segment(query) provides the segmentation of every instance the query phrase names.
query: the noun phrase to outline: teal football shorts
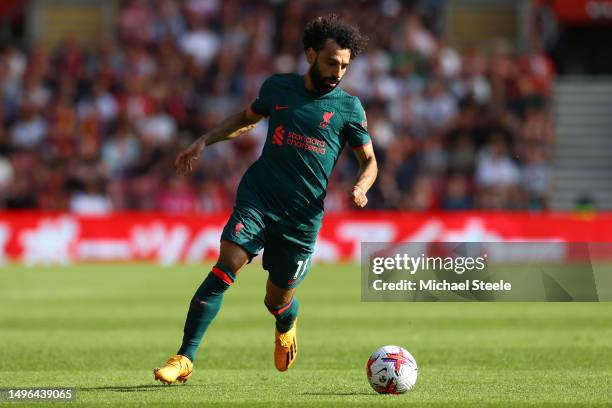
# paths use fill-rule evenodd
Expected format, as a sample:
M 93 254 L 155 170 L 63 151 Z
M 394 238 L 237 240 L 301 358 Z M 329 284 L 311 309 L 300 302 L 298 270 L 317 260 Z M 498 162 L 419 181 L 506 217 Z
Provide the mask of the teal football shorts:
M 310 269 L 312 255 L 318 234 L 318 230 L 302 230 L 296 227 L 292 227 L 279 223 L 264 213 L 254 208 L 236 206 L 223 230 L 221 238 L 241 246 L 249 255 L 252 260 L 263 248 L 264 252 L 262 263 L 264 269 L 268 271 L 270 280 L 278 287 L 287 289 L 297 286 L 305 277 Z

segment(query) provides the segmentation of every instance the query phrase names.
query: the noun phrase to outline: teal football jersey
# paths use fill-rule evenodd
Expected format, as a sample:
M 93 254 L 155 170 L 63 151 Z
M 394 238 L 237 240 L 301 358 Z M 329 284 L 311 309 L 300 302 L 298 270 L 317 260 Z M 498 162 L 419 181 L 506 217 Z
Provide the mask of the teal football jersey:
M 346 143 L 354 149 L 370 143 L 365 113 L 358 98 L 347 93 L 339 87 L 326 94 L 311 92 L 305 88 L 303 76 L 295 74 L 282 74 L 269 77 L 262 86 L 258 97 L 250 107 L 255 113 L 268 117 L 269 127 L 265 144 L 261 156 L 246 172 L 238 188 L 236 205 L 262 212 L 277 222 L 304 230 L 315 230 L 319 228 L 323 214 L 324 199 L 329 177 Z

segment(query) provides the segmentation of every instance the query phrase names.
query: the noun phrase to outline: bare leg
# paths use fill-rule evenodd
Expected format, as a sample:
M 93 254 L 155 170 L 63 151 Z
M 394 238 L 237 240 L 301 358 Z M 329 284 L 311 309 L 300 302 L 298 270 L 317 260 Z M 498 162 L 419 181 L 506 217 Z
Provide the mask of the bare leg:
M 265 301 L 266 305 L 274 307 L 279 307 L 288 303 L 291 299 L 295 290 L 294 288 L 288 289 L 284 289 L 279 287 L 274 284 L 268 278 L 266 286 L 266 292 Z
M 295 288 L 288 289 L 280 288 L 268 279 L 266 286 L 266 294 L 264 302 L 269 311 L 276 318 L 276 328 L 280 333 L 284 333 L 291 329 L 297 317 L 298 309 L 298 302 L 294 295 Z
M 248 262 L 249 258 L 248 254 L 243 248 L 236 244 L 230 241 L 225 240 L 221 240 L 220 247 L 220 254 L 217 263 L 220 263 L 228 267 L 232 271 L 234 275 L 237 275 L 244 266 Z

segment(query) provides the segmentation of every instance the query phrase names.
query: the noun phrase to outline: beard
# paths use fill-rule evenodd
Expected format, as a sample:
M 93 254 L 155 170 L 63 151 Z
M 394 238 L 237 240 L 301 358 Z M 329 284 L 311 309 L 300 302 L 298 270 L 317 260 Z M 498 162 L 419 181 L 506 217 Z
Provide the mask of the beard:
M 317 60 L 316 58 L 315 61 L 308 71 L 309 75 L 312 81 L 314 87 L 317 92 L 322 93 L 327 93 L 331 91 L 337 87 L 340 81 L 337 77 L 331 76 L 323 77 L 321 72 L 318 67 Z

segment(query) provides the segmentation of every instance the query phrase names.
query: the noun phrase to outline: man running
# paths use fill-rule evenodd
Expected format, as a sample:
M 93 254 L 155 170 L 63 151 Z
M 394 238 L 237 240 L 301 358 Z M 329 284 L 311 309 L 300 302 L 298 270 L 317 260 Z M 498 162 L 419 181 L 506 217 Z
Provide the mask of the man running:
M 228 118 L 196 141 L 176 157 L 175 165 L 178 173 L 185 174 L 192 170 L 192 164 L 205 146 L 232 139 L 253 128 L 265 116 L 270 124 L 262 155 L 245 173 L 238 188 L 234 210 L 221 235 L 220 254 L 217 262 L 192 298 L 184 328 L 183 342 L 176 355 L 171 356 L 164 367 L 153 370 L 155 379 L 167 384 L 186 381 L 191 375 L 195 356 L 204 334 L 221 307 L 224 292 L 232 285 L 242 268 L 264 248 L 263 267 L 269 274 L 266 286 L 265 305 L 276 320 L 274 362 L 279 371 L 286 371 L 295 360 L 298 351 L 297 336 L 298 301 L 294 294 L 295 288 L 307 275 L 324 210 L 324 199 L 329 176 L 344 146 L 348 143 L 356 155 L 360 169 L 349 196 L 357 207 L 364 207 L 368 201 L 366 195 L 377 175 L 377 165 L 367 128 L 365 112 L 358 98 L 347 93 L 338 86 L 351 60 L 363 50 L 366 41 L 357 28 L 332 14 L 312 20 L 305 29 L 303 43 L 309 69 L 305 75 L 292 74 L 272 75 L 262 84 L 258 98 L 246 110 Z

